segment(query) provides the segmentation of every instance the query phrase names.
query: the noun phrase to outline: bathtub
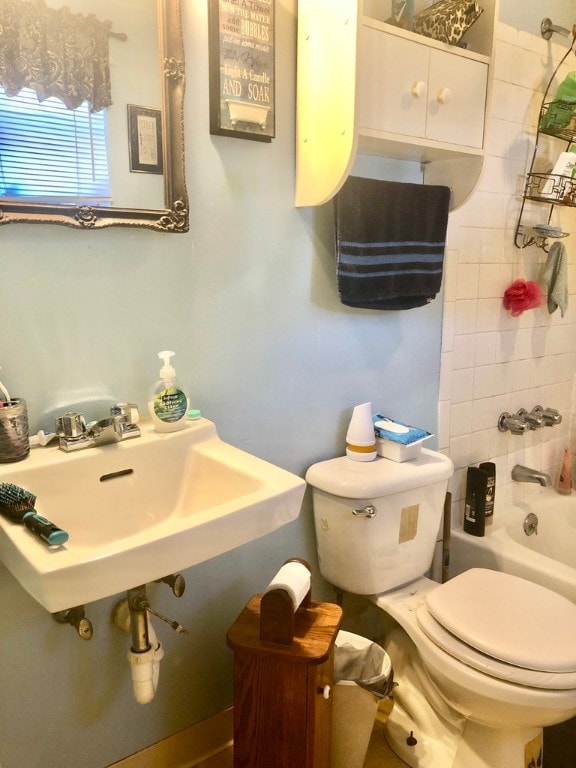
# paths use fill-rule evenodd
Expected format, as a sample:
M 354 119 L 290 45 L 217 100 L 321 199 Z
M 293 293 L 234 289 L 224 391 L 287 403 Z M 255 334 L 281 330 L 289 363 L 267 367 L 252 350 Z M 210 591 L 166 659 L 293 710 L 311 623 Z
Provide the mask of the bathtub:
M 493 524 L 487 527 L 485 537 L 475 537 L 464 532 L 461 527 L 451 530 L 449 573 L 453 576 L 471 567 L 484 567 L 506 572 L 534 581 L 559 593 L 576 603 L 576 492 L 564 497 L 551 489 L 543 489 L 528 502 L 523 502 L 500 511 L 495 511 Z M 538 516 L 538 534 L 526 535 L 523 528 L 524 521 L 529 512 Z

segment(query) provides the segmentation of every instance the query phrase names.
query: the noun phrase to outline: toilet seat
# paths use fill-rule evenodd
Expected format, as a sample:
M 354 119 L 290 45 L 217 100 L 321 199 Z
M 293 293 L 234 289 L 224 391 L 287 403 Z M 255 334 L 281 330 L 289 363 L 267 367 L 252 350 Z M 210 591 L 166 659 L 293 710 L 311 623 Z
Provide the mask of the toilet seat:
M 416 616 L 420 627 L 429 639 L 445 652 L 459 661 L 491 677 L 519 685 L 549 690 L 571 690 L 576 689 L 576 673 L 572 672 L 564 673 L 552 673 L 526 669 L 510 664 L 505 663 L 481 653 L 452 635 L 440 625 L 428 611 L 424 604 L 416 610 Z
M 430 591 L 416 611 L 416 618 L 421 629 L 436 645 L 458 660 L 490 676 L 522 685 L 546 689 L 566 690 L 576 688 L 576 607 L 565 598 L 541 586 L 509 574 L 483 569 L 471 569 Z

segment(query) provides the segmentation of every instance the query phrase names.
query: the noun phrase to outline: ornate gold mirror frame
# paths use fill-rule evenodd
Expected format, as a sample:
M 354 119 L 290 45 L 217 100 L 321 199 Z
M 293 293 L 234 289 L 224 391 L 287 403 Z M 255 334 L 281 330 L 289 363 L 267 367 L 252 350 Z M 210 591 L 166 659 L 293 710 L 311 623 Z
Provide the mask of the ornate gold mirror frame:
M 160 32 L 160 49 L 163 65 L 162 101 L 163 107 L 163 135 L 164 197 L 166 208 L 161 210 L 81 205 L 29 204 L 22 202 L 4 202 L 0 197 L 0 225 L 18 222 L 59 224 L 86 230 L 115 226 L 148 228 L 156 231 L 181 233 L 188 231 L 189 221 L 188 201 L 185 181 L 183 105 L 185 85 L 184 52 L 181 18 L 181 0 L 157 0 L 158 4 Z

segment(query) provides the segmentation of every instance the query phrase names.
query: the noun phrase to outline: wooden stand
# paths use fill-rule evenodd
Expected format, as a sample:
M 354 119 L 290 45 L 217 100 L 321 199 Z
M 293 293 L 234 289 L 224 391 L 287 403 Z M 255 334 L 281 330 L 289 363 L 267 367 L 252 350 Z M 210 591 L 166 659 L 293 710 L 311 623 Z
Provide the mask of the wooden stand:
M 228 645 L 234 650 L 234 768 L 330 768 L 330 750 L 332 705 L 330 688 L 333 684 L 333 646 L 342 618 L 342 608 L 332 603 L 311 602 L 308 595 L 296 613 L 286 602 L 284 596 L 275 594 L 284 590 L 274 590 L 264 595 L 254 595 L 227 634 Z

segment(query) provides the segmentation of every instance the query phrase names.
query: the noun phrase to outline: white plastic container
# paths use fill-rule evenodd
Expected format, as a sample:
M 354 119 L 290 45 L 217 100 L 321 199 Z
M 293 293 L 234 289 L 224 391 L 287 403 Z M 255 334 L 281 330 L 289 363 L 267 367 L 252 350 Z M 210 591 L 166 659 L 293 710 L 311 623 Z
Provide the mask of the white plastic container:
M 373 461 L 377 455 L 376 451 L 374 425 L 372 419 L 372 404 L 368 402 L 354 407 L 353 412 L 346 436 L 346 454 L 348 458 L 354 461 L 363 462 Z
M 565 176 L 571 179 L 576 169 L 576 146 L 569 151 L 561 152 L 558 157 L 551 173 L 552 177 Z M 561 199 L 563 193 L 556 188 L 561 181 L 556 178 L 550 178 L 544 183 L 541 193 L 542 196 Z
M 394 442 L 385 438 L 376 438 L 376 446 L 378 455 L 396 462 L 402 462 L 412 460 L 418 457 L 421 451 L 423 440 L 417 441 L 407 445 Z
M 186 423 L 186 416 L 188 409 L 188 398 L 176 379 L 176 373 L 170 362 L 174 352 L 166 350 L 158 353 L 158 357 L 163 360 L 164 364 L 160 370 L 160 379 L 151 387 L 148 404 L 148 408 L 155 430 L 159 432 L 172 432 L 183 428 Z
M 361 687 L 351 680 L 341 680 L 334 685 L 333 694 L 331 760 L 331 768 L 363 768 L 380 700 L 376 695 Z M 344 631 L 339 631 L 335 643 L 337 652 L 338 647 L 347 643 L 360 650 L 372 645 L 372 641 L 358 635 Z M 390 657 L 385 653 L 382 664 L 382 674 L 389 675 L 392 669 Z

